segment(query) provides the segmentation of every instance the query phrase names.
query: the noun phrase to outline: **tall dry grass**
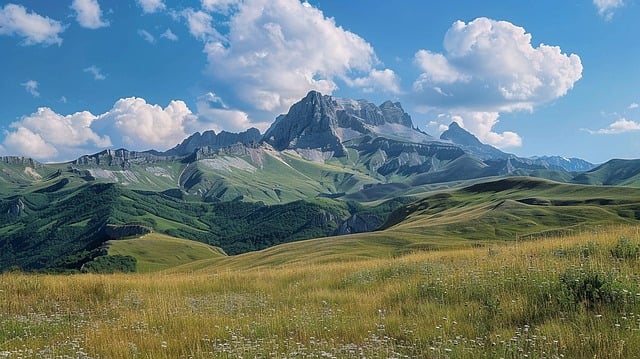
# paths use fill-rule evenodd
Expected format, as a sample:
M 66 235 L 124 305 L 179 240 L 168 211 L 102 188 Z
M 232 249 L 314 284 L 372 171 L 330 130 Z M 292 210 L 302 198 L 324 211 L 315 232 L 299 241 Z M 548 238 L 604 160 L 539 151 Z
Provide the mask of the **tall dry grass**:
M 471 249 L 414 253 L 398 258 L 367 260 L 355 262 L 264 267 L 241 271 L 203 269 L 192 273 L 113 275 L 80 275 L 62 276 L 9 273 L 0 275 L 0 358 L 70 357 L 75 358 L 352 357 L 384 358 L 391 357 L 468 358 L 640 357 L 640 259 L 615 255 L 621 237 L 631 246 L 640 242 L 639 228 L 633 227 L 616 227 L 536 241 L 483 246 Z M 585 291 L 590 297 L 571 285 L 586 282 Z M 589 281 L 595 278 L 604 282 L 600 287 Z

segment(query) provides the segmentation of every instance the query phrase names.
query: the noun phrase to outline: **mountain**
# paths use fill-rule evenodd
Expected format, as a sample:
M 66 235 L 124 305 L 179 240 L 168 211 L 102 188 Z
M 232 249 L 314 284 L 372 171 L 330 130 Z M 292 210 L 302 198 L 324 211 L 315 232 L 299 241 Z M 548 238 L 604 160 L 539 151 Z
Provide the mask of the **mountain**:
M 570 172 L 578 172 L 587 171 L 593 169 L 595 165 L 584 160 L 576 158 L 567 158 L 559 156 L 537 156 L 529 158 L 521 158 L 512 154 L 506 153 L 492 146 L 482 143 L 479 139 L 469 132 L 460 127 L 457 122 L 452 122 L 447 130 L 445 130 L 441 135 L 439 139 L 449 141 L 459 146 L 469 153 L 483 160 L 495 161 L 496 160 L 509 160 L 511 169 L 507 172 L 513 172 L 518 169 L 537 170 L 565 171 Z M 555 179 L 560 178 L 555 174 Z M 520 164 L 513 164 L 515 162 Z M 554 176 L 554 174 L 549 175 Z
M 404 111 L 399 103 L 385 102 L 381 105 L 377 106 L 365 100 L 357 100 L 339 99 L 324 95 L 312 90 L 300 101 L 292 106 L 287 114 L 279 116 L 265 134 L 263 140 L 279 151 L 290 149 L 314 149 L 323 152 L 327 152 L 336 157 L 343 157 L 348 154 L 343 142 L 367 135 L 372 136 L 379 135 L 386 136 L 394 134 L 401 137 L 405 140 L 424 143 L 435 141 L 432 137 L 413 129 L 410 116 Z
M 596 165 L 582 159 L 576 158 L 568 158 L 560 156 L 536 156 L 531 159 L 542 161 L 548 164 L 548 167 L 552 169 L 563 169 L 570 172 L 579 172 L 588 171 L 596 167 Z

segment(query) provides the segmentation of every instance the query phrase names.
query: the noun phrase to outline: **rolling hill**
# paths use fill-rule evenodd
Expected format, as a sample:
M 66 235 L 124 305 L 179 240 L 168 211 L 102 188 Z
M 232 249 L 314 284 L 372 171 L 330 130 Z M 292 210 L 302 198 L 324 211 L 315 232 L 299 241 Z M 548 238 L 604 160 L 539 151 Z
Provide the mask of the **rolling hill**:
M 576 183 L 598 185 L 630 186 L 635 187 L 640 187 L 640 160 L 629 160 L 613 159 L 591 170 L 582 173 L 573 178 L 572 182 Z
M 205 259 L 218 258 L 227 255 L 219 248 L 210 246 L 204 243 L 182 239 L 156 233 L 150 233 L 142 236 L 128 239 L 112 240 L 105 243 L 108 249 L 108 254 L 112 256 L 130 256 L 135 258 L 137 263 L 137 272 L 150 272 L 162 270 Z
M 635 226 L 640 224 L 640 189 L 566 184 L 546 180 L 523 177 L 513 177 L 490 180 L 459 188 L 438 191 L 395 210 L 381 229 L 374 232 L 316 239 L 284 244 L 259 251 L 232 256 L 203 260 L 177 267 L 176 271 L 212 270 L 217 268 L 245 269 L 257 267 L 269 267 L 293 264 L 354 261 L 370 258 L 390 258 L 417 251 L 483 246 L 498 242 L 522 240 L 532 240 L 553 236 L 588 232 L 613 225 L 630 225 Z

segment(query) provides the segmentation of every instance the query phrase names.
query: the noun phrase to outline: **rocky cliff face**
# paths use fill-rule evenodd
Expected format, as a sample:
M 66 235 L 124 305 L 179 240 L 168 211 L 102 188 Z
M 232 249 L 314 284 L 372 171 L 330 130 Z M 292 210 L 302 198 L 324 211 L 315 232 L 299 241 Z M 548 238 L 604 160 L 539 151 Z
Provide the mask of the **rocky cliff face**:
M 233 133 L 223 131 L 217 134 L 212 130 L 201 133 L 197 132 L 186 139 L 182 143 L 171 149 L 163 153 L 165 156 L 184 156 L 192 154 L 196 149 L 207 147 L 211 149 L 216 149 L 231 146 L 236 144 L 251 145 L 259 142 L 262 136 L 259 130 L 255 128 L 251 128 L 243 132 Z
M 377 216 L 371 215 L 366 215 L 354 214 L 346 220 L 339 225 L 336 235 L 343 235 L 357 233 L 362 233 L 374 231 L 378 228 L 383 224 L 383 220 Z
M 33 168 L 39 168 L 43 166 L 41 163 L 36 161 L 31 158 L 18 156 L 1 156 L 0 158 L 0 162 L 11 165 L 20 165 Z
M 138 152 L 134 151 L 129 151 L 124 149 L 113 150 L 109 149 L 98 153 L 90 155 L 84 155 L 73 161 L 71 163 L 75 165 L 89 165 L 115 167 L 127 168 L 132 163 L 149 163 L 153 162 L 173 159 L 173 156 L 166 156 L 153 151 Z
M 279 116 L 265 134 L 264 140 L 278 150 L 301 148 L 308 148 L 319 149 L 323 151 L 333 152 L 337 156 L 343 156 L 347 152 L 342 145 L 341 137 L 338 131 L 338 122 L 337 105 L 330 96 L 324 96 L 317 92 L 312 91 L 298 103 L 294 104 L 286 115 Z

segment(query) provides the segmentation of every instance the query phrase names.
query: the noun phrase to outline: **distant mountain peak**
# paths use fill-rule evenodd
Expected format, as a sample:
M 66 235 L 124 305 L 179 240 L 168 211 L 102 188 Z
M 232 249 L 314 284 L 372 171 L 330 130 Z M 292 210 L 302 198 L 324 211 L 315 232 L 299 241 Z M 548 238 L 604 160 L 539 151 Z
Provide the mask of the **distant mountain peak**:
M 494 147 L 483 143 L 475 136 L 461 127 L 458 123 L 454 121 L 450 124 L 448 129 L 441 134 L 440 139 L 448 141 L 460 146 L 467 151 L 476 156 L 483 159 L 492 158 L 507 158 L 510 154 L 505 153 Z
M 449 125 L 448 129 L 441 134 L 440 138 L 444 140 L 448 140 L 456 144 L 462 145 L 483 146 L 485 145 L 475 136 L 471 133 L 462 128 L 458 123 L 454 121 Z

